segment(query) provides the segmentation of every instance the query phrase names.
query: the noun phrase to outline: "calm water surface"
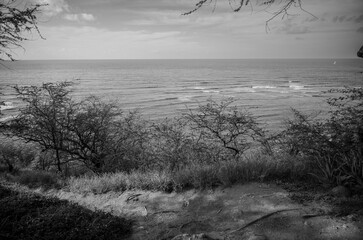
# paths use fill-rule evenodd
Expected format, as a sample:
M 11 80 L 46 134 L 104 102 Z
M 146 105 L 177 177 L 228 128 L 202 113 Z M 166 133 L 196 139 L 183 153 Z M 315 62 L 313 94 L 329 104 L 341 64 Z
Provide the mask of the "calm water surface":
M 288 60 L 120 60 L 34 61 L 21 61 L 13 63 L 5 63 L 6 67 L 0 66 L 0 87 L 3 94 L 1 98 L 7 106 L 2 106 L 2 111 L 5 117 L 15 114 L 21 103 L 15 96 L 11 86 L 16 84 L 21 85 L 38 85 L 44 82 L 54 82 L 68 80 L 75 80 L 78 84 L 73 88 L 75 97 L 80 98 L 90 95 L 96 95 L 108 100 L 117 100 L 124 109 L 139 109 L 145 118 L 157 119 L 179 115 L 188 108 L 193 108 L 210 98 L 217 100 L 227 97 L 232 97 L 236 99 L 236 105 L 247 108 L 272 128 L 279 127 L 283 119 L 290 115 L 290 107 L 305 111 L 327 111 L 325 100 L 327 95 L 322 93 L 328 89 L 346 86 L 362 87 L 363 83 L 363 61 L 359 59 L 341 59 L 337 60 L 323 59 L 290 59 Z

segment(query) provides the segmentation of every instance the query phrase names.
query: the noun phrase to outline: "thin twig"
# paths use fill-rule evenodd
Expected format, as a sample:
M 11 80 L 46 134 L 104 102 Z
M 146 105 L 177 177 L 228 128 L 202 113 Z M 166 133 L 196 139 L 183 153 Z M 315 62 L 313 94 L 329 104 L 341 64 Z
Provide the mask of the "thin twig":
M 293 211 L 298 210 L 301 208 L 296 208 L 294 209 L 285 209 L 272 212 L 268 214 L 262 216 L 248 223 L 237 229 L 230 232 L 231 233 L 237 232 L 242 230 L 246 228 L 259 221 L 269 217 L 275 214 L 288 211 Z
M 128 197 L 126 201 L 127 202 L 128 202 L 136 198 L 141 195 L 143 194 L 133 194 L 129 196 Z

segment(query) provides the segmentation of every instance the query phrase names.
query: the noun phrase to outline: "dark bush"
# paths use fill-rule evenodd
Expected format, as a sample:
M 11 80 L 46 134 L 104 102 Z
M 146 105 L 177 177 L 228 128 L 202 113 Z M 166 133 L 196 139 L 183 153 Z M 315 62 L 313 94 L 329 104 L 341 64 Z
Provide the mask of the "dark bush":
M 314 161 L 308 161 L 312 170 L 311 174 L 315 176 L 319 181 L 337 185 L 345 185 L 351 188 L 363 189 L 363 108 L 363 88 L 345 88 L 341 89 L 330 90 L 328 93 L 337 95 L 328 99 L 328 103 L 331 107 L 329 114 L 325 119 L 320 120 L 312 118 L 296 110 L 292 110 L 295 118 L 287 121 L 286 129 L 280 134 L 280 138 L 282 149 L 292 155 L 299 155 L 311 160 L 313 157 Z
M 61 240 L 74 239 L 125 239 L 131 234 L 131 222 L 122 218 L 116 217 L 106 213 L 92 211 L 66 201 L 62 201 L 52 198 L 46 198 L 31 194 L 19 194 L 10 190 L 0 186 L 0 239 L 57 239 Z
M 8 140 L 7 140 L 3 138 L 1 139 L 2 143 L 0 143 L 0 165 L 5 166 L 8 172 L 13 172 L 23 167 L 25 167 L 29 165 L 33 162 L 36 157 L 36 149 L 30 144 L 25 144 L 19 141 L 14 141 L 10 139 Z
M 50 188 L 57 188 L 60 186 L 59 182 L 59 178 L 56 174 L 49 172 L 41 171 L 27 170 L 23 170 L 25 171 L 21 171 L 12 179 L 15 181 L 20 183 L 21 184 L 26 185 L 33 188 L 37 187 Z

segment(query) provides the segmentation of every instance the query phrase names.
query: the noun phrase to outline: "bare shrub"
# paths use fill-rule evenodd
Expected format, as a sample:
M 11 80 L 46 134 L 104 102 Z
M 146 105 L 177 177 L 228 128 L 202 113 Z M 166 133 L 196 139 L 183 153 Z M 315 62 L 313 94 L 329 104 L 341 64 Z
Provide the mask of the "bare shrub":
M 151 124 L 149 147 L 150 154 L 153 158 L 152 162 L 154 167 L 159 168 L 164 168 L 174 170 L 185 166 L 192 163 L 202 163 L 206 164 L 220 160 L 218 150 L 213 144 L 208 145 L 208 143 L 202 140 L 198 134 L 190 129 L 189 122 L 182 118 L 176 118 L 171 120 L 167 118 L 163 121 Z
M 254 145 L 258 143 L 266 143 L 264 131 L 260 127 L 255 118 L 248 111 L 239 109 L 235 106 L 230 105 L 235 101 L 230 98 L 217 102 L 209 98 L 207 104 L 199 106 L 195 111 L 191 110 L 185 116 L 189 124 L 190 130 L 199 137 L 199 139 L 209 145 L 218 145 L 224 148 L 224 158 L 228 159 L 232 157 L 237 158 L 241 156 Z
M 38 166 L 42 169 L 49 169 L 54 163 L 60 173 L 64 167 L 75 161 L 81 162 L 92 171 L 97 172 L 123 170 L 127 171 L 136 167 L 143 157 L 143 142 L 144 132 L 136 113 L 125 114 L 113 103 L 103 101 L 96 97 L 92 96 L 78 102 L 72 100 L 70 95 L 73 82 L 62 82 L 58 83 L 45 83 L 40 86 L 16 86 L 15 90 L 26 104 L 17 117 L 7 122 L 1 123 L 1 128 L 8 137 L 16 137 L 28 142 L 38 145 L 42 153 Z M 46 155 L 47 159 L 41 158 Z
M 70 117 L 70 121 L 66 125 L 62 125 L 63 130 L 67 133 L 64 138 L 64 143 L 62 151 L 69 155 L 73 159 L 83 162 L 89 168 L 96 172 L 100 172 L 102 170 L 106 156 L 111 152 L 113 141 L 113 131 L 115 127 L 116 118 L 120 116 L 122 113 L 114 104 L 102 102 L 99 98 L 94 97 L 90 97 L 73 106 L 73 113 Z
M 112 134 L 112 148 L 108 155 L 105 163 L 104 170 L 108 172 L 123 171 L 129 172 L 135 169 L 148 169 L 150 166 L 151 157 L 148 148 L 148 144 L 150 140 L 150 123 L 142 119 L 141 115 L 136 111 L 132 111 L 121 116 L 115 123 L 115 127 Z
M 62 82 L 60 83 L 43 83 L 40 87 L 34 86 L 15 86 L 14 88 L 19 96 L 27 105 L 21 109 L 20 114 L 15 118 L 7 122 L 1 124 L 1 126 L 7 136 L 20 138 L 26 142 L 31 142 L 39 145 L 43 152 L 51 150 L 54 151 L 56 157 L 55 159 L 58 170 L 61 171 L 62 159 L 61 155 L 62 150 L 65 146 L 64 140 L 67 133 L 63 127 L 63 126 L 68 125 L 74 104 L 69 97 L 70 91 L 69 87 L 74 83 L 68 82 Z

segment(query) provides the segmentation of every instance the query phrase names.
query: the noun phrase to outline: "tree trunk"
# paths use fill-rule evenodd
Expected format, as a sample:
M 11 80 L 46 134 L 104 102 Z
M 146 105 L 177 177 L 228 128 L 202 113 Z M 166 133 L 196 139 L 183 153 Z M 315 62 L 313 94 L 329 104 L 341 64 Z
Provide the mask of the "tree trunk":
M 62 172 L 61 165 L 61 161 L 59 151 L 59 149 L 56 149 L 56 155 L 57 163 L 57 167 L 59 172 Z
M 13 173 L 14 167 L 9 158 L 3 154 L 2 155 L 2 156 L 8 166 L 8 170 L 11 174 L 12 171 Z
M 14 169 L 13 165 L 9 162 L 7 163 L 8 165 L 8 169 L 10 173 L 12 173 Z
M 360 160 L 363 162 L 363 127 L 358 127 L 358 152 Z

